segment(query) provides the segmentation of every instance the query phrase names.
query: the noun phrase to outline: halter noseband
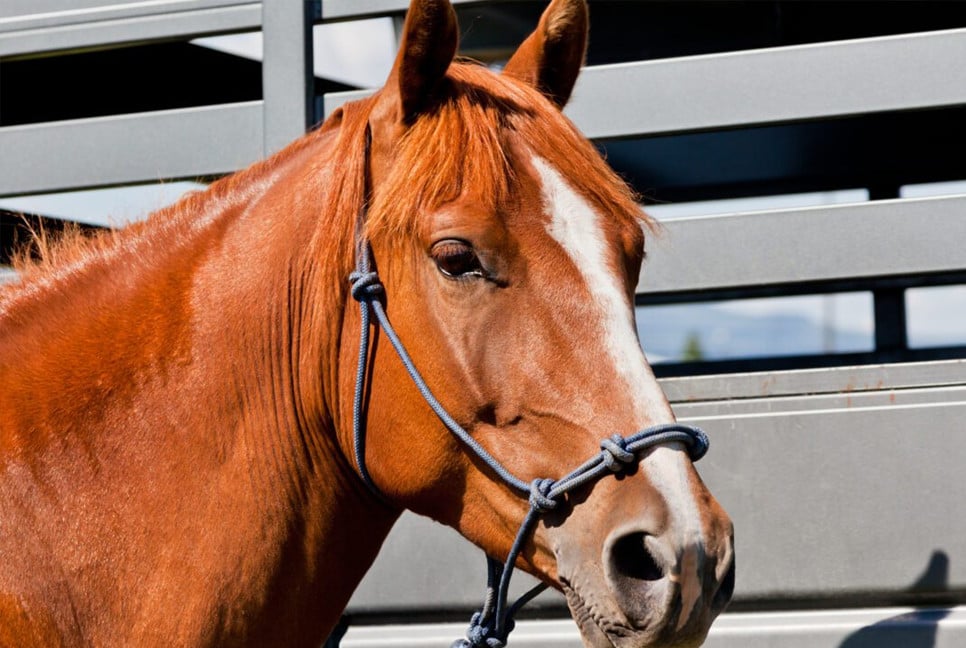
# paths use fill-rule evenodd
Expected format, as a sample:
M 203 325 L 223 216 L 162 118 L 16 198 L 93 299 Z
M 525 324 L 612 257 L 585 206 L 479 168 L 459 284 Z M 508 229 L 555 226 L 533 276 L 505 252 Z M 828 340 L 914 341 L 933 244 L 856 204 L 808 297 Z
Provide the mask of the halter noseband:
M 514 565 L 532 528 L 542 514 L 557 507 L 567 493 L 607 475 L 620 473 L 635 465 L 643 452 L 658 445 L 677 442 L 685 446 L 692 461 L 697 461 L 708 451 L 709 443 L 706 434 L 698 428 L 677 423 L 661 424 L 647 428 L 627 437 L 616 434 L 600 442 L 601 452 L 560 479 L 538 478 L 528 483 L 516 477 L 454 420 L 436 398 L 418 371 L 391 324 L 380 299 L 385 290 L 374 268 L 372 250 L 363 233 L 369 198 L 368 172 L 371 140 L 371 131 L 366 127 L 366 198 L 360 211 L 357 236 L 356 269 L 349 276 L 352 297 L 360 303 L 361 315 L 360 342 L 353 406 L 353 435 L 355 460 L 361 478 L 376 497 L 385 502 L 384 497 L 372 480 L 365 463 L 365 395 L 372 315 L 377 319 L 374 325 L 382 328 L 417 388 L 432 410 L 452 434 L 512 489 L 529 500 L 529 509 L 521 524 L 506 560 L 502 563 L 487 555 L 487 587 L 483 607 L 473 615 L 465 639 L 456 640 L 450 648 L 503 648 L 514 625 L 513 618 L 518 611 L 547 587 L 546 583 L 537 585 L 508 607 L 508 589 Z

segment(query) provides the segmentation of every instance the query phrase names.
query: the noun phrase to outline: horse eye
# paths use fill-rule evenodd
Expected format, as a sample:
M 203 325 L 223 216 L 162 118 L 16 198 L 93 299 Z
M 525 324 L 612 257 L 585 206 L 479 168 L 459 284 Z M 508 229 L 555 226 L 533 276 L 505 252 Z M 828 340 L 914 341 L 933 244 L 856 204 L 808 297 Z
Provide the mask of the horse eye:
M 431 255 L 441 273 L 450 278 L 483 277 L 485 274 L 479 259 L 471 245 L 462 240 L 448 239 L 436 243 L 431 250 Z

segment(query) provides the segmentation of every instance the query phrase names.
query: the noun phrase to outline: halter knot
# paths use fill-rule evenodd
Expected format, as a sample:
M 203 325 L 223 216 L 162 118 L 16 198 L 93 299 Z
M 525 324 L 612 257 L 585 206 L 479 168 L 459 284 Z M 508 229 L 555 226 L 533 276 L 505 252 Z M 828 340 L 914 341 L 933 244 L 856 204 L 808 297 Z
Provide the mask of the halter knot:
M 481 612 L 475 612 L 471 619 L 470 625 L 466 634 L 466 638 L 459 639 L 451 644 L 451 648 L 505 648 L 506 641 L 495 636 L 489 636 L 493 629 L 487 624 L 483 622 Z M 510 628 L 512 631 L 512 620 L 510 620 Z
M 369 300 L 383 293 L 384 288 L 378 275 L 376 272 L 362 272 L 357 270 L 350 273 L 349 280 L 351 283 L 351 296 L 359 302 Z
M 556 481 L 548 478 L 538 479 L 531 481 L 530 488 L 529 503 L 532 510 L 542 513 L 553 509 L 557 506 L 558 502 L 550 498 L 549 494 Z
M 608 469 L 613 472 L 619 472 L 636 460 L 636 455 L 627 450 L 627 440 L 618 434 L 616 434 L 601 441 L 600 446 L 602 450 L 601 455 L 601 459 Z

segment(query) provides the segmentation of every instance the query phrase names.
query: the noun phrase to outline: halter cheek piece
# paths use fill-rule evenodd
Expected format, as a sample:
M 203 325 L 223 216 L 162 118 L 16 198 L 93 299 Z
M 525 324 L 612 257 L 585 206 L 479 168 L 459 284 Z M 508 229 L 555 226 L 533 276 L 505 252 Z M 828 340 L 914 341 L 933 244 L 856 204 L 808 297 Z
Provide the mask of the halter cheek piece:
M 503 648 L 514 625 L 513 618 L 520 609 L 546 588 L 545 584 L 537 585 L 508 607 L 508 589 L 514 565 L 528 536 L 541 514 L 556 508 L 569 492 L 609 474 L 617 474 L 635 465 L 643 452 L 658 445 L 677 442 L 685 446 L 692 461 L 697 461 L 708 451 L 709 443 L 706 434 L 696 427 L 675 423 L 652 426 L 627 437 L 616 434 L 600 442 L 601 452 L 559 480 L 539 478 L 528 483 L 516 477 L 491 455 L 449 415 L 433 394 L 415 366 L 390 323 L 380 298 L 386 291 L 373 267 L 371 247 L 361 234 L 366 216 L 367 202 L 362 208 L 358 225 L 356 270 L 350 274 L 351 294 L 361 305 L 360 344 L 353 407 L 353 430 L 355 462 L 361 478 L 376 497 L 386 501 L 372 480 L 365 463 L 365 419 L 364 404 L 372 315 L 376 320 L 375 325 L 381 327 L 422 396 L 448 430 L 512 489 L 528 499 L 529 509 L 521 524 L 506 560 L 502 563 L 487 556 L 487 586 L 483 607 L 472 616 L 466 638 L 455 641 L 450 648 Z M 366 139 L 366 164 L 367 174 L 371 135 L 367 128 Z

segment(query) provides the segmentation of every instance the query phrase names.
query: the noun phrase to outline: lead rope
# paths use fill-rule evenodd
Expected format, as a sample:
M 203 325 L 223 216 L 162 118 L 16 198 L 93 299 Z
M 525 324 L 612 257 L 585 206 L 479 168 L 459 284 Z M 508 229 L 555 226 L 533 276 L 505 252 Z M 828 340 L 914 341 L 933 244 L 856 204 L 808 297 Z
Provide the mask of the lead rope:
M 636 464 L 640 455 L 649 448 L 670 443 L 683 443 L 692 461 L 697 461 L 708 451 L 709 443 L 706 434 L 698 428 L 677 423 L 661 424 L 644 429 L 626 438 L 616 434 L 600 442 L 601 452 L 559 480 L 539 478 L 528 483 L 516 477 L 489 453 L 463 428 L 454 420 L 436 398 L 415 366 L 391 324 L 380 299 L 385 290 L 374 267 L 371 248 L 362 233 L 368 205 L 369 180 L 366 176 L 366 202 L 360 210 L 356 268 L 349 276 L 352 297 L 359 302 L 361 311 L 360 343 L 353 406 L 353 440 L 355 459 L 360 476 L 374 495 L 384 502 L 388 501 L 372 480 L 365 463 L 365 396 L 371 325 L 381 327 L 420 393 L 443 424 L 466 448 L 480 459 L 509 487 L 528 498 L 529 509 L 522 522 L 506 560 L 501 562 L 487 555 L 487 586 L 483 606 L 473 616 L 465 638 L 454 642 L 450 648 L 504 648 L 518 611 L 548 586 L 538 584 L 507 608 L 509 584 L 515 564 L 534 525 L 542 514 L 557 507 L 566 494 L 607 474 L 617 474 Z M 365 153 L 367 170 L 372 135 L 367 128 Z

